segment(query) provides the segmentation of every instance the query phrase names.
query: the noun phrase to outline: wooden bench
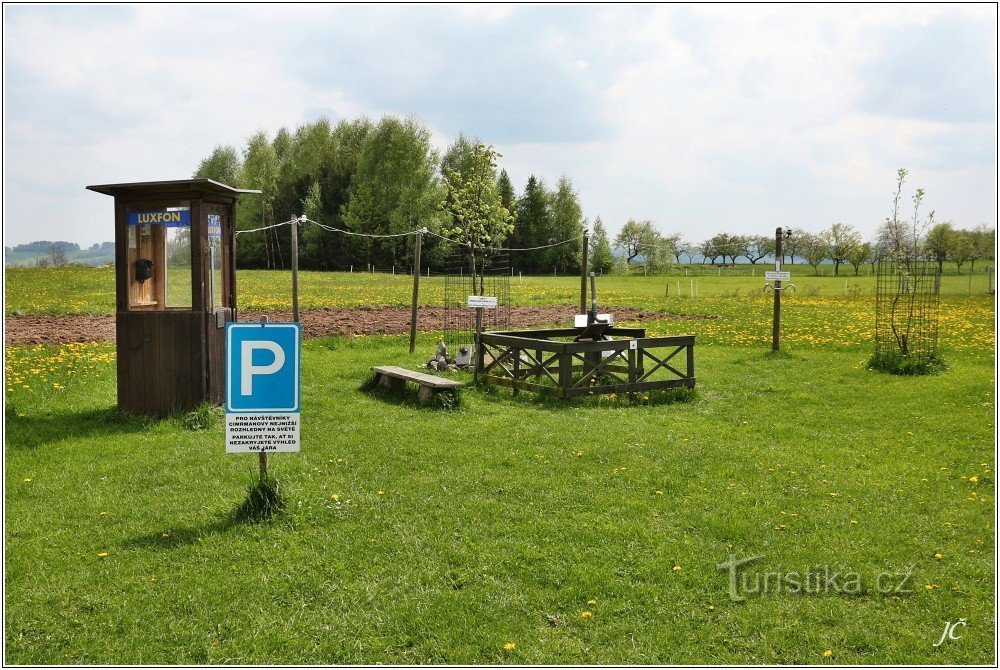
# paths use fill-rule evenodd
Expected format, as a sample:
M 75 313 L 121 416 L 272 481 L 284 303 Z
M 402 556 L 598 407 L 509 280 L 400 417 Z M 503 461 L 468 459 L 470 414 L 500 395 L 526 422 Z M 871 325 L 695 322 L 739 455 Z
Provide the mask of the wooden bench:
M 439 392 L 445 390 L 455 390 L 463 387 L 463 383 L 432 375 L 410 370 L 397 366 L 372 366 L 372 371 L 376 373 L 377 381 L 384 387 L 400 391 L 407 381 L 414 382 L 419 385 L 418 400 L 423 404 L 428 402 Z

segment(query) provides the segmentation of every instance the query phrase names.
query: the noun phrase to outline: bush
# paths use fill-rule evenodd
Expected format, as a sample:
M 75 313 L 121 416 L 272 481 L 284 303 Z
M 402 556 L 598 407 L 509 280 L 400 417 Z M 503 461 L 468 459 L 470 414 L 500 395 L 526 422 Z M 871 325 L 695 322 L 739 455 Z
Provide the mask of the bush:
M 920 357 L 904 356 L 897 352 L 890 353 L 875 353 L 869 360 L 867 368 L 890 374 L 901 375 L 923 375 L 934 374 L 944 371 L 947 366 L 943 359 L 935 354 Z

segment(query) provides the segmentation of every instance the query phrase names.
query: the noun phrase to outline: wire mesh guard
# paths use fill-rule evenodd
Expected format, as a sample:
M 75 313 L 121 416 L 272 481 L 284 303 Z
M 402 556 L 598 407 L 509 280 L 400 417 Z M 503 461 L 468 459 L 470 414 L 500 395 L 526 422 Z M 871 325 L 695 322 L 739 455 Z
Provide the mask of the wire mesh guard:
M 940 276 L 936 262 L 923 259 L 907 259 L 894 256 L 883 256 L 878 259 L 876 274 L 876 300 L 875 353 L 877 357 L 899 357 L 913 361 L 926 363 L 935 359 L 938 339 Z
M 511 313 L 510 298 L 510 265 L 509 256 L 505 251 L 488 254 L 477 253 L 475 258 L 476 272 L 475 283 L 472 272 L 473 258 L 469 248 L 459 247 L 449 253 L 444 280 L 444 339 L 449 348 L 453 352 L 464 346 L 472 347 L 474 340 L 476 310 L 467 307 L 467 299 L 471 294 L 497 297 L 497 309 L 483 309 L 483 331 L 509 330 Z

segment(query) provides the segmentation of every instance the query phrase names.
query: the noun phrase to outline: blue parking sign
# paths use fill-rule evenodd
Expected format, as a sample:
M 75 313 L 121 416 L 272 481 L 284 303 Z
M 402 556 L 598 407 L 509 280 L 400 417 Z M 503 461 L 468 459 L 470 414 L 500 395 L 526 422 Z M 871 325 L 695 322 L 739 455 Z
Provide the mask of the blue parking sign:
M 226 413 L 299 413 L 300 407 L 300 323 L 237 323 L 226 323 Z

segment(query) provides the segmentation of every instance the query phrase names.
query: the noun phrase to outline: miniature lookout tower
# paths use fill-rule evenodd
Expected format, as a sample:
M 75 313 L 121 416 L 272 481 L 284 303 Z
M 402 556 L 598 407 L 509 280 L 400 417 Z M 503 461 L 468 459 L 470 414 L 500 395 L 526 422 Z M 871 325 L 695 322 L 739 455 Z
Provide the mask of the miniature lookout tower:
M 261 191 L 239 189 L 207 179 L 92 185 L 86 189 L 115 197 L 117 398 L 119 408 L 146 415 L 165 416 L 176 410 L 188 410 L 203 402 L 221 403 L 225 392 L 224 349 L 225 322 L 236 321 L 235 259 L 235 214 L 238 195 Z

